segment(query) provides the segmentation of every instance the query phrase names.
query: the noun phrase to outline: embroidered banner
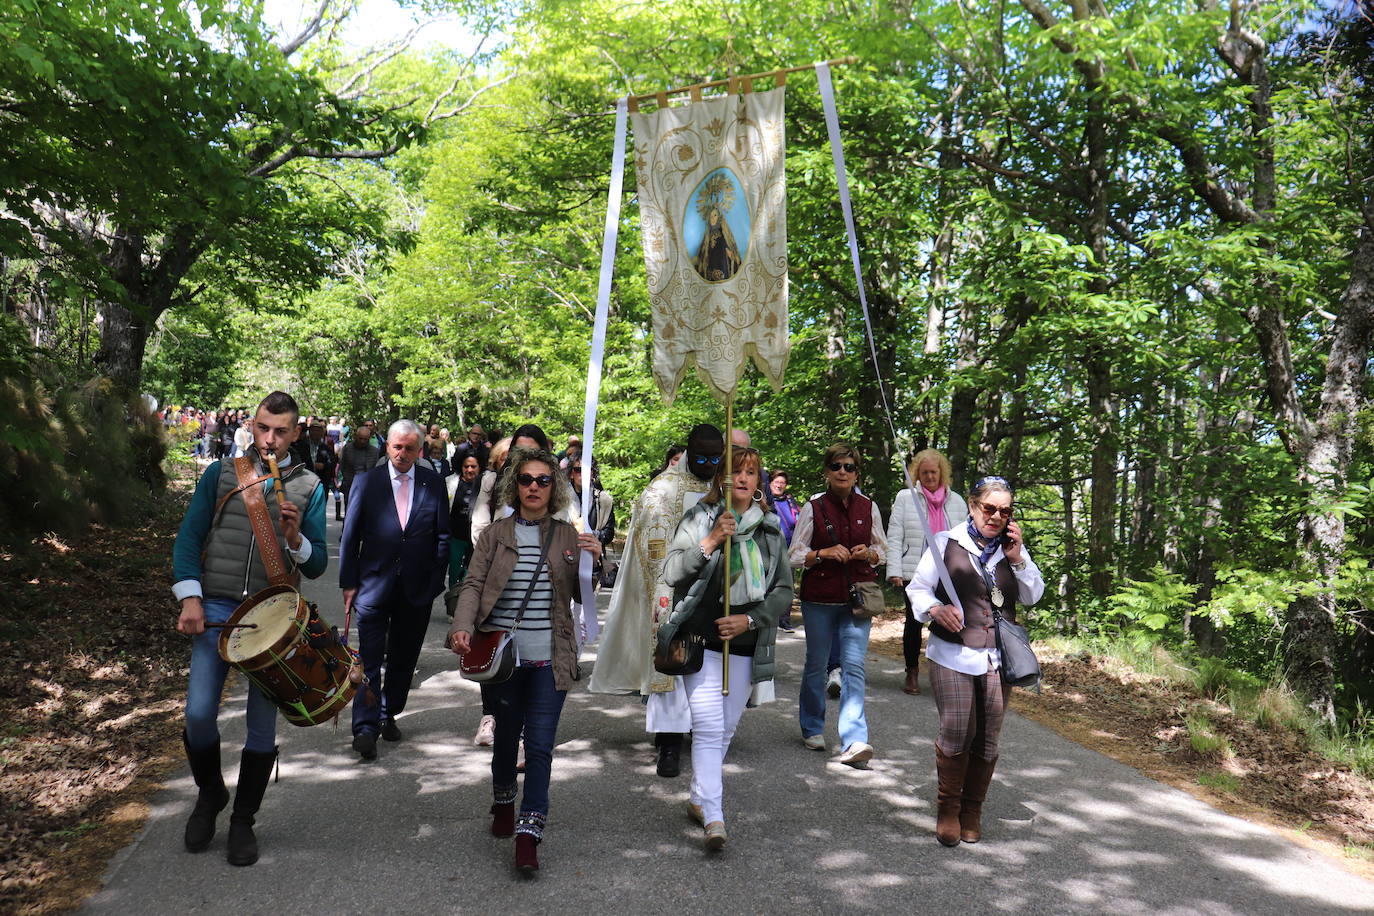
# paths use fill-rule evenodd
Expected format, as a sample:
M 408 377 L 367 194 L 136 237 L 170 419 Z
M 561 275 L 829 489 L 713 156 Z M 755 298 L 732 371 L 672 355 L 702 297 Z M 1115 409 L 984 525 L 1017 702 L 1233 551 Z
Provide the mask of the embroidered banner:
M 632 115 L 641 227 L 654 329 L 654 375 L 666 403 L 671 403 L 686 372 L 694 365 L 703 383 L 722 401 L 733 394 L 749 357 L 775 388 L 780 387 L 788 358 L 784 87 L 765 92 L 731 95 Z

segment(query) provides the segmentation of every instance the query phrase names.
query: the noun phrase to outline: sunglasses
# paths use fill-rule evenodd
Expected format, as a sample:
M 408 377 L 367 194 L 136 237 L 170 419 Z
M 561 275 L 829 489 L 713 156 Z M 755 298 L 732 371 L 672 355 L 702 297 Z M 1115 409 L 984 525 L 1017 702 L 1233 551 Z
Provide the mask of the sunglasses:
M 990 517 L 1000 517 L 1004 519 L 1008 519 L 1012 517 L 1013 511 L 1013 507 L 1009 506 L 1005 507 L 991 507 L 980 504 L 976 507 L 986 515 Z
M 551 486 L 554 478 L 549 474 L 533 475 L 526 473 L 522 473 L 516 476 L 516 482 L 521 486 L 529 486 L 536 483 L 540 488 L 547 488 Z
M 833 472 L 837 472 L 842 470 L 846 472 L 852 473 L 856 472 L 858 468 L 855 463 L 847 462 L 833 462 L 828 465 L 829 470 Z
M 720 464 L 723 456 L 717 455 L 713 456 L 693 455 L 691 459 L 693 463 L 700 465 L 707 465 L 716 466 Z

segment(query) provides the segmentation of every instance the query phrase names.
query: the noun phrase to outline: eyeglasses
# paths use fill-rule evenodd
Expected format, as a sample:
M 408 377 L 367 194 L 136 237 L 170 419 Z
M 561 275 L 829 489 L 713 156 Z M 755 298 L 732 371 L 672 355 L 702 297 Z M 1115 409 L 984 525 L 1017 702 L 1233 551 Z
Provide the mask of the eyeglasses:
M 540 488 L 547 488 L 551 486 L 554 478 L 549 474 L 533 475 L 526 473 L 522 473 L 516 476 L 517 483 L 521 486 L 529 486 L 536 483 Z
M 1009 506 L 1003 507 L 994 507 L 977 504 L 977 508 L 989 517 L 1000 517 L 1006 519 L 1011 518 L 1013 513 L 1013 507 Z
M 849 473 L 854 473 L 858 469 L 856 463 L 846 462 L 833 462 L 828 465 L 829 470 L 833 472 L 837 472 L 842 470 Z
M 707 465 L 716 466 L 720 464 L 723 456 L 717 455 L 713 456 L 693 455 L 691 458 L 692 462 L 699 465 Z

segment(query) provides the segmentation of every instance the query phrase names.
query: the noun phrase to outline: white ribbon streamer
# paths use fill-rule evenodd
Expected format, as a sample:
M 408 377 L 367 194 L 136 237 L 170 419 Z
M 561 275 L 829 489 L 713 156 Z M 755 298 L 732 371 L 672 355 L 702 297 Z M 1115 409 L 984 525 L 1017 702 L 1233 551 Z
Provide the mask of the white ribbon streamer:
M 881 372 L 862 273 L 857 239 L 829 64 L 821 61 L 815 65 L 836 174 L 837 185 L 870 353 L 883 409 L 892 439 L 901 455 L 902 445 L 896 431 Z M 918 493 L 908 470 L 903 464 L 903 474 L 926 533 L 926 542 L 933 555 L 941 582 L 952 604 L 962 611 L 962 607 L 935 539 L 936 532 L 932 531 L 923 500 Z
M 603 368 L 603 361 L 622 197 L 627 129 L 628 96 L 617 101 L 612 166 L 604 233 L 597 300 L 586 387 L 582 441 L 581 518 L 583 531 L 592 532 L 589 515 L 594 498 L 591 482 L 595 439 L 595 430 Z M 599 622 L 592 573 L 593 562 L 590 554 L 581 551 L 579 570 L 581 597 L 583 638 L 588 644 L 599 638 Z

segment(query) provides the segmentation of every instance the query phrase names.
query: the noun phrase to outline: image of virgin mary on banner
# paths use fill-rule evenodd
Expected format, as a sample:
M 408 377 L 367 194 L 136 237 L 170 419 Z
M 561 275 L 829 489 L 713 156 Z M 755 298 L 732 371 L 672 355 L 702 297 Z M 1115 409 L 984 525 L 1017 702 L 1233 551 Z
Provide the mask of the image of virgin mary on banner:
M 703 383 L 723 402 L 733 394 L 749 357 L 775 388 L 780 386 L 788 356 L 784 88 L 733 95 L 631 115 L 635 138 L 635 158 L 642 233 L 655 340 L 654 375 L 666 402 L 671 403 L 686 372 L 694 365 Z

